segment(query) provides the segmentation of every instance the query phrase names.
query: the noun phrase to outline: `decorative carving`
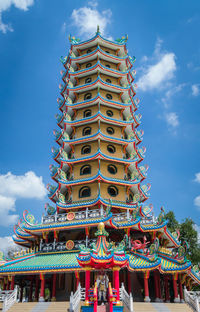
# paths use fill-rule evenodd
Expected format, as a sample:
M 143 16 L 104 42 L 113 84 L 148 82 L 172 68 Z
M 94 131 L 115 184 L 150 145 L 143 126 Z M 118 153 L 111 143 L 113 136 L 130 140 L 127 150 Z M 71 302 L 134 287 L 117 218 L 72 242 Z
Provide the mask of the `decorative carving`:
M 72 250 L 74 247 L 74 242 L 72 240 L 68 240 L 66 243 L 66 249 L 68 250 Z
M 122 38 L 117 38 L 115 41 L 119 43 L 124 44 L 126 43 L 128 39 L 128 35 L 126 34 L 127 35 L 120 37 Z
M 54 215 L 56 213 L 56 209 L 48 204 L 47 202 L 45 205 L 45 209 L 48 215 Z

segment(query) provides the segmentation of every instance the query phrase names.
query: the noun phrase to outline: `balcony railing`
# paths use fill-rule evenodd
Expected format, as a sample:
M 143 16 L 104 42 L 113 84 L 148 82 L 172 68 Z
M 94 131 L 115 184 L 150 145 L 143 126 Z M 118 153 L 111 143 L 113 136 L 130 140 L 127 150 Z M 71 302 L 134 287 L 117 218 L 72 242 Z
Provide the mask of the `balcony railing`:
M 102 208 L 104 207 L 102 205 L 100 209 L 90 209 L 86 208 L 85 210 L 74 212 L 74 216 L 73 220 L 79 220 L 92 219 L 100 217 L 104 217 L 106 215 L 106 211 Z M 69 222 L 73 221 L 70 219 L 69 221 L 68 217 L 69 215 L 68 213 L 64 213 L 62 214 L 58 214 L 52 215 L 42 216 L 42 224 L 58 223 L 65 222 Z
M 41 240 L 40 245 L 39 251 L 42 252 L 56 252 L 65 251 L 69 251 L 69 248 L 67 248 L 67 242 L 56 242 L 54 239 L 54 242 L 48 243 L 43 243 Z M 74 243 L 74 244 L 73 248 L 70 248 L 70 252 L 72 250 L 80 250 L 80 245 L 84 245 L 86 247 L 90 248 L 92 247 L 92 243 L 96 243 L 96 239 L 88 239 L 87 236 L 85 240 L 77 240 L 73 241 Z

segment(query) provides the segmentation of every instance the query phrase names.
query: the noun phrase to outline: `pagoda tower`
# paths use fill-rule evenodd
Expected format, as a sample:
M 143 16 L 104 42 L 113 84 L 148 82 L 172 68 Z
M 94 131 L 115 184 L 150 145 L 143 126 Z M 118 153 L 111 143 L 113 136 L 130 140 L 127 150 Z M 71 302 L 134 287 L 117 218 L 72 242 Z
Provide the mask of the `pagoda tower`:
M 127 36 L 111 41 L 102 37 L 97 26 L 97 31 L 94 37 L 86 41 L 82 42 L 74 37 L 69 37 L 71 45 L 68 56 L 60 58 L 64 68 L 61 72 L 62 80 L 58 102 L 60 113 L 56 115 L 57 127 L 54 131 L 56 146 L 52 148 L 54 163 L 50 167 L 53 184 L 48 184 L 49 198 L 54 204 L 45 204 L 46 215 L 42 215 L 41 222 L 37 222 L 32 214 L 25 210 L 22 217 L 14 227 L 14 242 L 27 249 L 15 254 L 12 259 L 6 259 L 0 255 L 0 278 L 4 289 L 13 289 L 16 283 L 20 288 L 20 300 L 24 299 L 24 289 L 28 290 L 30 301 L 35 300 L 45 301 L 45 288 L 49 289 L 52 301 L 61 299 L 74 301 L 70 293 L 79 291 L 84 288 L 84 304 L 82 311 L 97 311 L 97 302 L 107 301 L 110 311 L 123 311 L 124 297 L 138 301 L 183 301 L 183 284 L 189 288 L 194 284 L 200 284 L 200 271 L 197 266 L 193 267 L 186 257 L 187 243 L 181 243 L 179 239 L 180 232 L 171 233 L 168 229 L 163 206 L 158 217 L 154 217 L 152 212 L 153 206 L 143 204 L 149 197 L 150 184 L 143 183 L 149 167 L 140 163 L 144 160 L 145 148 L 141 146 L 143 132 L 140 128 L 141 115 L 137 113 L 139 101 L 136 97 L 135 71 L 134 66 L 135 58 L 128 55 L 126 47 Z

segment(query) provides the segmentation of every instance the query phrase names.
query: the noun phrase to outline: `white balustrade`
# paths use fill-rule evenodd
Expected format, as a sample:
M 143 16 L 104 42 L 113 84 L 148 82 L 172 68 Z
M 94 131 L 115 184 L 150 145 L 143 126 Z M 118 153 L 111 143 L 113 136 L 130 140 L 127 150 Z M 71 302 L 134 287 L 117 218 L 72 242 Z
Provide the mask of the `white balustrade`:
M 184 289 L 184 295 L 185 301 L 194 311 L 199 312 L 200 312 L 200 309 L 199 305 L 200 301 L 200 292 L 198 291 L 187 291 L 186 286 Z
M 14 290 L 10 293 L 6 295 L 5 295 L 3 303 L 3 307 L 2 311 L 5 312 L 9 310 L 17 300 L 17 296 L 18 290 L 17 285 Z
M 122 285 L 120 289 L 120 300 L 122 301 L 123 305 L 125 305 L 130 312 L 133 312 L 133 298 L 131 293 L 130 292 L 130 296 L 125 289 L 123 282 Z
M 75 293 L 73 295 L 73 291 L 71 294 L 70 299 L 70 305 L 69 312 L 76 312 L 80 311 L 80 304 L 81 300 L 84 301 L 85 299 L 85 288 L 81 288 L 80 284 L 79 284 L 77 289 Z

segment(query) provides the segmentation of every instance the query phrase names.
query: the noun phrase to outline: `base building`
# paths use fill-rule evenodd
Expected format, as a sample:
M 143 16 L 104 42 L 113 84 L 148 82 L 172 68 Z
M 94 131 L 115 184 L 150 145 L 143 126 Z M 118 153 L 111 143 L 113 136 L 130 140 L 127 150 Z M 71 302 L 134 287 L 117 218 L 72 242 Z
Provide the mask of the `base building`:
M 0 269 L 2 289 L 14 289 L 14 285 L 19 285 L 21 295 L 20 300 L 38 301 L 51 300 L 69 300 L 71 292 L 75 292 L 79 284 L 85 288 L 84 294 L 86 311 L 95 311 L 96 302 L 107 301 L 117 307 L 121 307 L 120 296 L 120 289 L 122 282 L 127 292 L 132 294 L 134 301 L 183 301 L 183 285 L 189 289 L 195 284 L 200 284 L 200 274 L 197 266 L 193 267 L 186 257 L 187 243 L 180 244 L 178 231 L 172 234 L 168 229 L 163 207 L 158 217 L 154 217 L 152 213 L 153 207 L 144 203 L 149 197 L 150 184 L 144 182 L 149 167 L 142 164 L 145 153 L 145 147 L 140 147 L 142 141 L 143 131 L 139 130 L 142 116 L 138 112 L 139 101 L 136 97 L 135 73 L 134 66 L 135 58 L 128 55 L 126 47 L 127 37 L 111 41 L 103 38 L 97 28 L 97 34 L 91 39 L 83 42 L 70 36 L 71 47 L 68 56 L 60 59 L 65 69 L 61 72 L 63 82 L 59 85 L 61 97 L 57 100 L 60 112 L 56 117 L 58 130 L 53 130 L 57 147 L 51 149 L 56 164 L 50 166 L 51 174 L 54 184 L 48 185 L 49 197 L 54 205 L 46 204 L 46 214 L 42 216 L 40 223 L 28 211 L 24 211 L 23 217 L 14 228 L 14 242 L 26 248 L 22 251 L 15 253 L 13 259 L 5 260 L 2 254 Z

